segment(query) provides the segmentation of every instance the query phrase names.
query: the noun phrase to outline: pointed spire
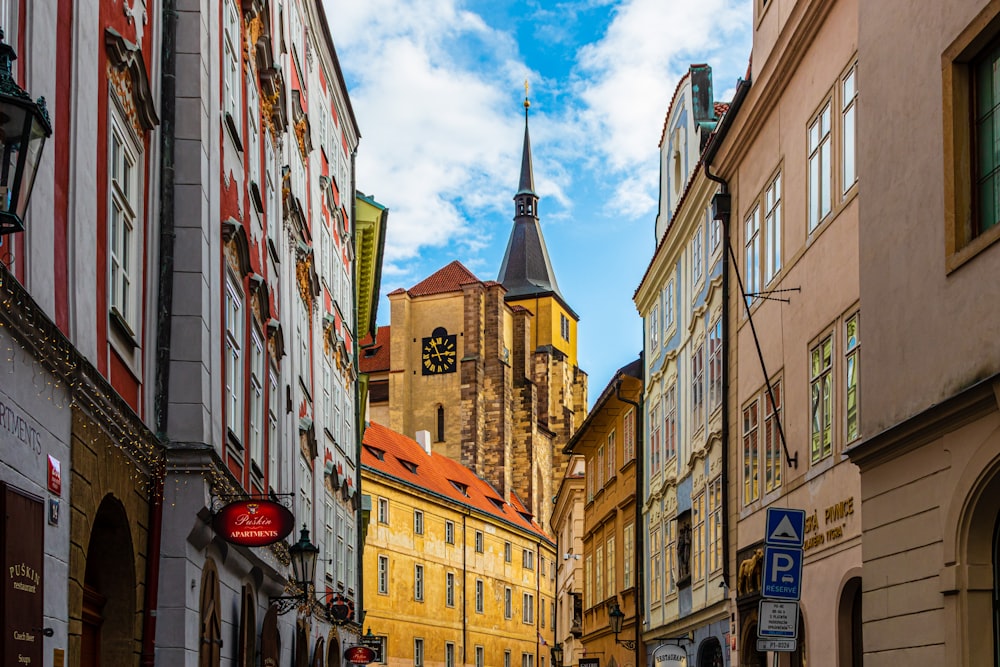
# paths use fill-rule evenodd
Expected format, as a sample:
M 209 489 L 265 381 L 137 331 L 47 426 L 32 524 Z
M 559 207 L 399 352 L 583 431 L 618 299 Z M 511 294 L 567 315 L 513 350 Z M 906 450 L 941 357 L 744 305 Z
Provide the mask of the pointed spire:
M 530 107 L 530 102 L 528 96 L 528 81 L 525 79 L 525 97 L 523 105 L 525 110 L 525 126 L 523 147 L 521 169 L 518 194 L 534 194 L 533 172 L 528 125 L 528 111 Z

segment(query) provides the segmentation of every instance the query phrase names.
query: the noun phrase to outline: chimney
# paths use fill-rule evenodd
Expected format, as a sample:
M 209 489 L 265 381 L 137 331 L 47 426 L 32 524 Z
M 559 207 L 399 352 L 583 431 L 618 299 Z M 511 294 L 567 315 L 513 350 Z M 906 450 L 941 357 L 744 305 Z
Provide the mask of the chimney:
M 420 430 L 416 432 L 415 437 L 416 443 L 417 441 L 429 456 L 431 453 L 431 436 L 429 430 Z

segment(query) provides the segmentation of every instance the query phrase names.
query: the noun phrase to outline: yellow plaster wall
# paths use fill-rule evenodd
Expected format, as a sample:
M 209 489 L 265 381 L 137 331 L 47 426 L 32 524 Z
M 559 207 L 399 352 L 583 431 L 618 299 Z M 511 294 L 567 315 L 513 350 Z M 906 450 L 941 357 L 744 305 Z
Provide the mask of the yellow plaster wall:
M 577 367 L 577 321 L 554 297 L 546 297 L 507 301 L 511 305 L 520 305 L 531 311 L 534 315 L 534 324 L 531 335 L 531 347 L 532 351 L 541 346 L 550 345 L 567 355 L 569 368 Z M 560 315 L 564 315 L 569 320 L 570 336 L 569 342 L 563 339 L 561 333 L 561 320 Z
M 363 488 L 372 498 L 372 513 L 364 555 L 366 624 L 374 634 L 387 636 L 387 663 L 391 666 L 413 665 L 414 637 L 424 639 L 424 664 L 428 667 L 444 665 L 445 642 L 454 642 L 456 664 L 463 664 L 462 645 L 466 648 L 464 664 L 475 664 L 475 645 L 483 646 L 487 664 L 501 664 L 504 650 L 511 650 L 512 665 L 520 664 L 522 653 L 534 653 L 536 666 L 540 655 L 547 658 L 553 641 L 550 612 L 554 593 L 554 544 L 481 513 L 469 511 L 455 504 L 409 488 L 363 470 Z M 378 593 L 378 556 L 389 557 L 388 594 Z M 534 624 L 522 623 L 522 594 L 533 593 L 536 605 Z M 414 569 L 416 564 L 424 565 L 424 602 L 414 600 Z M 455 574 L 455 605 L 446 606 L 446 573 Z M 482 579 L 484 587 L 483 614 L 475 611 L 475 580 Z M 415 536 L 413 515 L 416 508 L 424 512 L 424 534 Z M 535 570 L 522 568 L 522 552 L 526 547 L 535 553 Z M 512 588 L 512 617 L 504 618 L 504 589 Z M 389 500 L 388 523 L 379 523 L 379 498 Z M 455 526 L 455 544 L 445 544 L 445 522 L 451 520 Z M 484 553 L 475 552 L 476 530 L 483 532 Z M 505 562 L 505 542 L 511 542 L 511 561 Z M 545 559 L 544 577 L 539 566 L 538 553 Z M 539 634 L 548 644 L 539 643 Z M 543 608 L 545 628 L 541 627 Z M 463 616 L 468 619 L 463 631 Z

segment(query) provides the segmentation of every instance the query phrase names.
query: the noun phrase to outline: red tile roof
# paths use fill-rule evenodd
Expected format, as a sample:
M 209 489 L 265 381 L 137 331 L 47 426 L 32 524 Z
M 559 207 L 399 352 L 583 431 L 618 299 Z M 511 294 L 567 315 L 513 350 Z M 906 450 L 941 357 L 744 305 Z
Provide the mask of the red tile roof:
M 714 109 L 716 117 L 721 120 L 721 119 L 729 109 L 729 103 L 721 102 L 714 102 Z
M 406 291 L 412 296 L 423 296 L 451 292 L 461 291 L 461 286 L 471 282 L 480 282 L 476 276 L 459 261 L 455 260 Z
M 518 498 L 513 493 L 506 503 L 502 501 L 496 489 L 460 463 L 437 453 L 428 454 L 416 441 L 372 421 L 364 433 L 361 461 L 363 467 L 425 490 L 497 518 L 549 541 L 552 540 L 530 516 Z M 410 471 L 415 463 L 415 472 Z
M 365 336 L 360 343 L 360 372 L 367 373 L 386 371 L 390 370 L 390 326 L 382 326 L 377 329 L 375 341 L 375 345 L 372 345 L 372 338 L 370 334 Z

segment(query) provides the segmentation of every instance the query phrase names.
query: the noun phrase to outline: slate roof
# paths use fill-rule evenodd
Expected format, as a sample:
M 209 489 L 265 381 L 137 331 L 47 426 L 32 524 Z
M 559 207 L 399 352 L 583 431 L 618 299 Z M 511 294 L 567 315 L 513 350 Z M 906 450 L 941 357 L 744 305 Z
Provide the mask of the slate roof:
M 364 433 L 361 461 L 363 468 L 394 479 L 444 498 L 449 502 L 467 507 L 492 516 L 519 529 L 531 532 L 548 541 L 553 541 L 534 520 L 514 494 L 504 501 L 494 487 L 458 462 L 437 453 L 428 454 L 419 443 L 376 422 L 371 422 Z
M 362 373 L 384 372 L 389 370 L 391 361 L 390 350 L 390 326 L 379 326 L 375 338 L 376 344 L 372 345 L 372 338 L 370 334 L 365 336 L 360 343 L 361 352 L 360 369 Z

